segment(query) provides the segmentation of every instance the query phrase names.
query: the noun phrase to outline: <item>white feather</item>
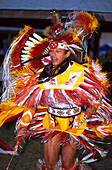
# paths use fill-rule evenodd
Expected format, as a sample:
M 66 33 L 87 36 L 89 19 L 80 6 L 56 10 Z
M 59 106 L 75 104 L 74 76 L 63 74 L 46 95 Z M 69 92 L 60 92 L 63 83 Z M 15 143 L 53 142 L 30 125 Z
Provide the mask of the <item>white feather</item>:
M 34 43 L 30 41 L 27 40 L 25 44 L 25 45 L 30 47 L 34 47 Z
M 33 35 L 37 40 L 42 41 L 44 39 L 35 33 L 33 33 Z
M 26 54 L 30 53 L 28 51 L 24 50 L 22 50 L 22 53 Z
M 84 50 L 80 47 L 74 44 L 70 44 L 72 45 L 67 45 L 72 48 L 73 48 L 77 51 L 83 52 Z
M 92 156 L 94 155 L 91 153 L 87 155 L 81 160 L 84 161 L 91 157 Z
M 30 50 L 30 47 L 26 46 L 24 46 L 25 51 L 26 50 Z
M 38 41 L 35 39 L 31 37 L 29 37 L 29 41 L 30 39 L 33 43 L 37 43 L 37 45 L 39 41 Z
M 91 159 L 83 161 L 81 162 L 86 163 L 91 163 L 97 161 L 97 159 L 95 159 L 91 158 Z
M 27 59 L 29 57 L 26 55 L 21 55 L 21 59 L 24 60 L 22 59 Z

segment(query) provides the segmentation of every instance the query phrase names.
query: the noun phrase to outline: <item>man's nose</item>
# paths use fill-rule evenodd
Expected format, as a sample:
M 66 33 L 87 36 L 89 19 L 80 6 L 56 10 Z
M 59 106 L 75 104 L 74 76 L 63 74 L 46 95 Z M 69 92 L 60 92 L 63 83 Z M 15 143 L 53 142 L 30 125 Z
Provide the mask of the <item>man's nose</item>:
M 52 55 L 55 56 L 56 54 L 55 50 L 54 52 L 53 50 Z

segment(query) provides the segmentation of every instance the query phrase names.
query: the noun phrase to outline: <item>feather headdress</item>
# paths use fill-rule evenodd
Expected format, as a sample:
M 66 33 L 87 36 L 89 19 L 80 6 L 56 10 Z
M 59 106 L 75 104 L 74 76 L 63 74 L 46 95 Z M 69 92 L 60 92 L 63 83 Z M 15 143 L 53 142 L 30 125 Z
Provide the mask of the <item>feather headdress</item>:
M 81 44 L 81 41 L 84 37 L 89 36 L 95 31 L 97 30 L 98 26 L 99 26 L 98 21 L 94 14 L 92 16 L 90 13 L 84 12 L 83 11 L 79 12 L 74 11 L 70 13 L 69 14 L 64 24 L 61 20 L 61 19 L 56 10 L 53 10 L 51 13 L 51 21 L 53 21 L 51 26 L 47 27 L 46 28 L 44 31 L 44 35 L 45 35 L 50 38 L 61 39 L 68 35 L 71 40 L 70 44 L 71 43 Z
M 52 25 L 48 27 L 44 30 L 44 35 L 48 37 L 49 39 L 50 40 L 56 44 L 55 42 L 58 42 L 59 46 L 57 44 L 57 48 L 60 48 L 60 43 L 64 42 L 64 48 L 70 50 L 76 57 L 76 55 L 75 51 L 82 52 L 84 52 L 85 51 L 87 55 L 86 49 L 84 46 L 84 40 L 92 35 L 94 31 L 96 31 L 98 27 L 99 26 L 98 21 L 94 14 L 92 15 L 89 13 L 81 11 L 78 12 L 74 11 L 69 14 L 65 22 L 65 23 L 61 21 L 61 17 L 60 16 L 56 10 L 52 10 L 54 11 L 50 11 L 51 15 L 51 17 Z M 66 46 L 65 44 L 66 42 Z M 56 46 L 55 47 L 56 49 Z

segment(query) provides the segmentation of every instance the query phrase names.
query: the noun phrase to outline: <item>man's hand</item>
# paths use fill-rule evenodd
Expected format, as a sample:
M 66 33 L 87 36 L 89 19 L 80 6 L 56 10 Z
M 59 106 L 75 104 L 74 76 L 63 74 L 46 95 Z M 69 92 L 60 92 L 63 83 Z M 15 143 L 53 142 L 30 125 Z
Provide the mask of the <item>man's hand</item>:
M 88 106 L 90 107 L 87 107 L 86 111 L 85 115 L 86 114 L 88 120 L 92 115 L 94 115 L 96 112 L 96 108 L 94 107 Z

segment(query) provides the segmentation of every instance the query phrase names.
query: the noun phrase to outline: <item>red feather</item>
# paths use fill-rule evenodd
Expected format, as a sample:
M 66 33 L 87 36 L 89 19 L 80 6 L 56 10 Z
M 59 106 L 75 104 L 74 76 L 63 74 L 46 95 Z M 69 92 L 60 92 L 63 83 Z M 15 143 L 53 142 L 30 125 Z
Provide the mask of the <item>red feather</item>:
M 31 48 L 30 52 L 29 50 L 30 56 L 29 60 L 30 59 L 37 58 L 41 56 L 43 51 L 48 45 L 48 39 L 43 40 L 41 43 L 38 44 L 35 44 L 35 46 Z M 41 61 L 41 59 L 37 59 L 37 60 L 32 61 L 29 63 L 29 67 L 32 69 L 39 69 L 43 67 L 43 65 Z

